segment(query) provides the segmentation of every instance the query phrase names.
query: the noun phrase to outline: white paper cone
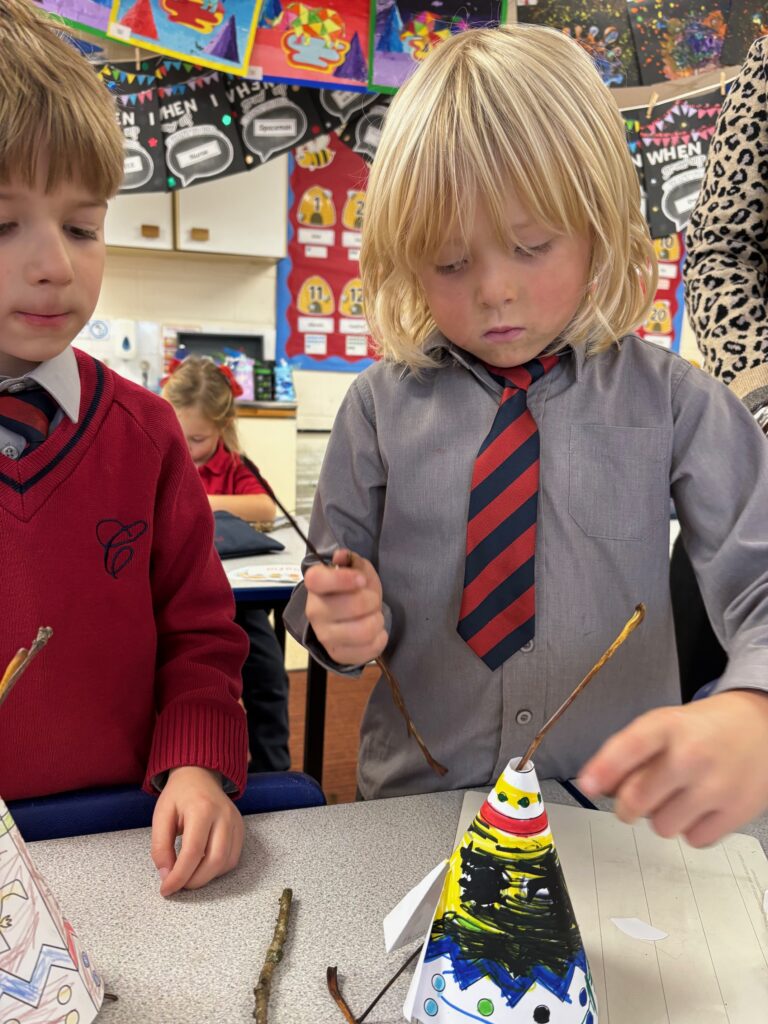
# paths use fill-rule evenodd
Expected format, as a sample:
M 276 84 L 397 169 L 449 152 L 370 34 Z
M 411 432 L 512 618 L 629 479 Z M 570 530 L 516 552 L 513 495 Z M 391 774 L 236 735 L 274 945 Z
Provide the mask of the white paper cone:
M 423 1024 L 465 1024 L 469 1021 L 487 1021 L 491 1024 L 597 1024 L 597 1010 L 587 960 L 532 764 L 518 773 L 516 760 L 508 765 L 451 857 L 434 920 L 404 1008 L 406 1019 Z
M 28 850 L 4 802 L 0 798 L 0 1024 L 92 1024 L 103 1001 L 103 984 L 70 924 L 64 917 L 46 882 L 36 869 Z

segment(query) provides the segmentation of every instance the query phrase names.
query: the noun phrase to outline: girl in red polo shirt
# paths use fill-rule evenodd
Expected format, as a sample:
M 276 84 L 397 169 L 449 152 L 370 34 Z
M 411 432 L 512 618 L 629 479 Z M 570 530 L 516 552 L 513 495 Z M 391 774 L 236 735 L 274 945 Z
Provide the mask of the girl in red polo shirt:
M 258 479 L 250 462 L 240 454 L 236 427 L 234 398 L 240 390 L 228 368 L 218 365 L 210 359 L 190 356 L 177 365 L 165 382 L 162 393 L 174 408 L 213 511 L 225 510 L 249 522 L 271 522 L 275 515 L 275 504 Z M 249 771 L 287 770 L 290 766 L 288 746 L 288 683 L 282 652 L 265 610 L 243 602 L 237 602 L 235 620 L 248 634 L 250 641 L 249 655 L 243 668 L 243 702 L 246 709 L 251 760 Z

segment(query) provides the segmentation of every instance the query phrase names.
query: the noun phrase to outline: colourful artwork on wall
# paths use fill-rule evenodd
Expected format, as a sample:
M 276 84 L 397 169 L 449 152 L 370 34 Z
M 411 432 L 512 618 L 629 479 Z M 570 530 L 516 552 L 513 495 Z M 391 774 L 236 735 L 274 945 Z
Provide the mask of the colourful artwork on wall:
M 371 6 L 369 44 L 369 87 L 380 92 L 395 92 L 433 48 L 452 35 L 470 28 L 495 26 L 506 20 L 507 0 L 476 0 L 460 3 L 455 0 L 378 0 Z
M 76 28 L 82 28 L 100 35 L 106 35 L 113 0 L 34 0 L 35 4 L 48 13 L 62 19 L 68 24 Z
M 403 1010 L 406 1019 L 461 1024 L 470 1020 L 492 1020 L 501 1024 L 529 1024 L 533 1022 L 557 1022 L 561 1024 L 597 1024 L 597 1008 L 588 962 L 532 763 L 517 772 L 515 760 L 507 766 L 451 856 Z M 388 950 L 413 938 L 413 922 L 428 908 L 440 877 L 435 871 L 400 902 L 384 924 Z M 398 932 L 394 942 L 389 942 L 388 933 Z
M 536 5 L 518 8 L 518 21 L 550 27 L 561 31 L 577 41 L 591 57 L 604 83 L 610 87 L 625 87 L 639 84 L 639 73 L 633 37 L 629 21 L 626 3 L 615 0 L 601 4 L 579 0 L 564 2 L 557 0 L 540 0 Z
M 641 81 L 646 84 L 687 77 L 721 66 L 721 53 L 726 34 L 728 0 L 718 3 L 718 0 L 635 0 L 627 5 L 637 50 Z
M 261 0 L 113 0 L 108 29 L 109 36 L 123 42 L 185 60 L 216 70 L 245 75 L 248 70 L 251 49 L 256 30 Z
M 742 63 L 750 47 L 755 40 L 768 34 L 768 4 L 757 4 L 744 0 L 732 0 L 726 36 L 721 56 L 723 65 L 737 65 Z
M 306 3 L 295 0 L 264 0 L 256 36 L 249 63 L 266 81 L 287 81 L 336 88 L 366 89 L 368 79 L 367 44 L 369 20 L 369 0 L 330 0 L 330 5 Z
M 296 149 L 290 180 L 290 196 L 288 257 L 278 267 L 278 306 L 277 357 L 287 359 L 295 368 L 357 372 L 370 364 L 375 354 L 365 318 L 359 260 L 367 168 L 362 158 L 341 141 L 335 133 L 320 134 Z
M 5 803 L 0 798 L 0 1019 L 11 1022 L 57 1021 L 90 1024 L 95 1020 L 104 997 L 103 983 L 70 923 L 64 916 L 46 882 L 37 869 Z

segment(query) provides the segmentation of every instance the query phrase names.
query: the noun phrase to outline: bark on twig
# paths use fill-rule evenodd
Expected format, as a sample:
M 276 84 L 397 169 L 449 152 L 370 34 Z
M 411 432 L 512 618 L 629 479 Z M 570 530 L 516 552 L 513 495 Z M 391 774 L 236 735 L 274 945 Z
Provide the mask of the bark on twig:
M 272 941 L 267 951 L 257 985 L 254 989 L 255 1005 L 253 1016 L 258 1024 L 267 1024 L 268 1020 L 267 1013 L 272 978 L 275 968 L 282 958 L 284 944 L 286 940 L 293 894 L 291 888 L 285 888 L 282 893 L 279 902 L 279 911 Z

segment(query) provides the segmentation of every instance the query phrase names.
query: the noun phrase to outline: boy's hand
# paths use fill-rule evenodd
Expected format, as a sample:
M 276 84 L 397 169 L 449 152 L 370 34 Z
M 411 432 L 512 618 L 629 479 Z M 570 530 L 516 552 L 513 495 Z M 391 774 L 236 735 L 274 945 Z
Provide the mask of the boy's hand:
M 664 707 L 642 715 L 624 729 L 609 739 L 583 768 L 577 782 L 587 796 L 615 795 L 615 812 L 620 819 L 629 823 L 640 817 L 649 817 L 655 832 L 664 837 L 683 835 L 694 848 L 709 845 L 768 808 L 768 693 L 736 689 L 679 707 Z
M 333 660 L 342 665 L 361 665 L 377 657 L 385 648 L 388 638 L 384 625 L 381 582 L 372 564 L 367 560 L 345 549 L 338 549 L 333 556 L 333 567 L 317 564 L 307 570 L 304 581 L 307 590 L 306 615 L 318 639 Z
M 241 814 L 224 791 L 217 774 L 201 767 L 185 766 L 171 770 L 166 784 L 157 801 L 152 824 L 151 856 L 161 878 L 160 894 L 166 897 L 183 888 L 200 889 L 212 879 L 229 871 L 238 863 L 244 839 L 244 826 Z M 181 850 L 177 858 L 174 841 L 178 835 L 182 836 Z

